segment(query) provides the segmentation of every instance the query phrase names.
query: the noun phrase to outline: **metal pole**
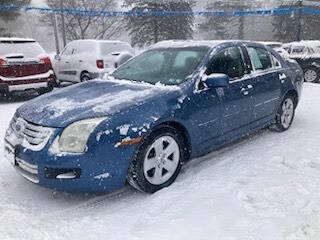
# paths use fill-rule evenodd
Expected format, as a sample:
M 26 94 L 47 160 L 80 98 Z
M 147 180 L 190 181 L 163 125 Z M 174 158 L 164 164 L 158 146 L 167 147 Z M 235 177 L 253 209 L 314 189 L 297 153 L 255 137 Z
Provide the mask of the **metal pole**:
M 60 54 L 59 38 L 58 33 L 58 23 L 56 14 L 55 13 L 53 17 L 52 15 L 53 19 L 54 27 L 54 32 L 55 40 L 56 50 L 57 54 Z
M 65 22 L 65 18 L 64 14 L 62 10 L 64 6 L 63 5 L 63 0 L 60 0 L 61 15 L 62 27 L 62 33 L 63 47 L 65 47 L 67 43 L 66 42 L 66 37 Z
M 299 0 L 298 21 L 297 37 L 297 41 L 301 41 L 302 25 L 302 14 L 303 0 Z

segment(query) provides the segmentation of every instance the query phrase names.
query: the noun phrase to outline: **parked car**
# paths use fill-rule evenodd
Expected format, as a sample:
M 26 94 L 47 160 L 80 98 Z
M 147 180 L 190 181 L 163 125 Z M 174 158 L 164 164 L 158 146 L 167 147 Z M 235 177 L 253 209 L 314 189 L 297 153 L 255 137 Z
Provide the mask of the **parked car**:
M 303 41 L 299 42 L 295 42 L 284 45 L 289 54 L 291 58 L 295 60 L 299 63 L 302 68 L 304 72 L 304 78 L 306 82 L 319 82 L 320 78 L 320 41 Z
M 270 47 L 274 49 L 277 52 L 283 57 L 285 58 L 289 58 L 290 56 L 288 52 L 282 47 L 283 43 L 279 42 L 260 42 L 260 43 Z
M 0 95 L 9 95 L 14 92 L 20 91 L 35 90 L 40 94 L 51 91 L 56 84 L 56 80 L 50 60 L 43 48 L 33 39 L 13 38 L 0 38 Z
M 270 125 L 279 132 L 288 130 L 293 122 L 296 108 L 300 99 L 303 81 L 303 71 L 295 61 L 283 59 L 277 52 L 258 43 L 239 41 L 170 41 L 159 43 L 121 66 L 105 78 L 71 86 L 33 100 L 20 107 L 15 114 L 6 133 L 5 142 L 5 154 L 19 173 L 31 181 L 47 187 L 63 191 L 100 192 L 115 190 L 124 186 L 127 180 L 134 187 L 145 192 L 152 193 L 172 184 L 178 175 L 183 163 L 214 150 L 236 139 Z
M 60 82 L 84 82 L 99 77 L 101 77 L 105 74 L 116 68 L 134 56 L 134 50 L 127 42 L 98 40 L 78 40 L 72 42 L 67 45 L 60 55 L 56 55 L 55 71 Z

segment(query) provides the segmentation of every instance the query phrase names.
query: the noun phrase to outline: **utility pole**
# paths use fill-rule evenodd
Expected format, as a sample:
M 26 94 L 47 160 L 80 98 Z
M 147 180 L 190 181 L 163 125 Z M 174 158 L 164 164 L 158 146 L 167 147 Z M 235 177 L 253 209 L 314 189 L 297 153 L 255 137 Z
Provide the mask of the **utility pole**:
M 303 4 L 303 0 L 299 0 L 298 3 L 299 8 L 298 11 L 298 22 L 297 37 L 297 41 L 301 41 L 302 37 L 301 39 L 302 27 L 302 12 Z
M 57 54 L 60 54 L 59 38 L 58 33 L 58 25 L 57 16 L 55 12 L 54 15 L 51 15 L 52 19 L 53 17 L 54 29 L 55 42 L 56 50 Z
M 64 7 L 63 2 L 65 0 L 60 0 L 61 17 L 62 25 L 62 33 L 63 47 L 67 46 L 66 45 L 66 37 L 65 22 L 65 18 L 63 10 Z

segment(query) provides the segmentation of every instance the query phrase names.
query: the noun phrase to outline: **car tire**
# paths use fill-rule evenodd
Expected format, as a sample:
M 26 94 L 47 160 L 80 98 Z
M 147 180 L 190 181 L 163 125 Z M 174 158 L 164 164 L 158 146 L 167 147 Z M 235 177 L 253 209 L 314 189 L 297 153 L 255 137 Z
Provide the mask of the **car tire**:
M 186 158 L 183 137 L 174 127 L 164 125 L 158 128 L 146 137 L 138 148 L 130 165 L 128 176 L 128 180 L 129 184 L 140 191 L 147 193 L 153 193 L 163 188 L 170 186 L 176 179 L 181 169 L 182 164 Z
M 80 77 L 80 81 L 82 82 L 86 82 L 90 80 L 91 80 L 90 74 L 87 72 L 83 72 Z
M 288 130 L 291 126 L 293 122 L 295 116 L 295 112 L 296 106 L 294 97 L 291 95 L 287 95 L 282 102 L 277 112 L 276 117 L 275 123 L 272 127 L 271 129 L 276 131 L 279 132 L 283 132 Z
M 305 82 L 315 83 L 319 82 L 319 70 L 317 68 L 313 67 L 309 66 L 311 67 L 306 67 L 304 70 L 304 76 Z
M 48 86 L 50 87 L 39 89 L 37 91 L 38 95 L 42 95 L 50 92 L 53 91 L 53 87 L 52 86 Z
M 3 101 L 7 101 L 12 99 L 12 95 L 9 93 L 0 93 L 0 100 Z

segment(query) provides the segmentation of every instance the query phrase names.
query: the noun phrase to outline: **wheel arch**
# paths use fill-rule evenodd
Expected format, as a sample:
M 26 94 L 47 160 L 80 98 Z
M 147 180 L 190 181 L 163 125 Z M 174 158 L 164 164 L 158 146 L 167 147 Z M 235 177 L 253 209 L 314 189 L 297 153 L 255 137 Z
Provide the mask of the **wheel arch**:
M 293 89 L 292 89 L 288 91 L 287 91 L 282 100 L 283 101 L 286 97 L 291 96 L 292 96 L 294 101 L 295 107 L 297 107 L 299 100 L 299 96 L 297 91 Z
M 80 73 L 80 77 L 84 74 L 88 73 L 89 75 L 89 71 L 85 70 L 82 70 Z
M 153 131 L 164 126 L 169 126 L 173 128 L 179 132 L 182 136 L 184 141 L 184 151 L 186 155 L 185 158 L 186 162 L 190 157 L 192 152 L 192 148 L 191 139 L 188 131 L 186 127 L 182 124 L 176 121 L 165 121 L 167 122 L 163 122 L 155 127 L 152 131 Z

